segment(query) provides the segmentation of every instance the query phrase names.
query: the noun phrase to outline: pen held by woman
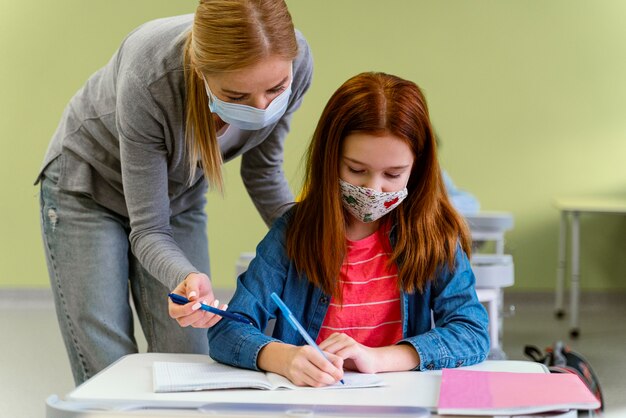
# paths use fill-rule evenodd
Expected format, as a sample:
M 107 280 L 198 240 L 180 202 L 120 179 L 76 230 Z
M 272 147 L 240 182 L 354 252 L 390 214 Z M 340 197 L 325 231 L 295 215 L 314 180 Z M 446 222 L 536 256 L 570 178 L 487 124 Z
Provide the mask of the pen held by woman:
M 201 302 L 199 301 L 200 305 L 199 309 L 215 314 L 228 319 L 247 324 L 251 324 L 251 322 L 243 316 L 235 313 L 231 313 L 226 311 Z M 173 293 L 167 294 L 173 302 L 179 305 L 184 305 L 191 302 L 190 300 L 183 296 Z

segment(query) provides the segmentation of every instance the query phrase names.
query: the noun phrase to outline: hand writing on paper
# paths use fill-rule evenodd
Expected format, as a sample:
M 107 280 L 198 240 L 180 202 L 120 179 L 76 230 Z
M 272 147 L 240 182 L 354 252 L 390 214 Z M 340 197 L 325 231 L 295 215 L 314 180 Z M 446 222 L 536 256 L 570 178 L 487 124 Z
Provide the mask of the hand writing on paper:
M 219 301 L 215 300 L 210 279 L 206 274 L 198 273 L 191 273 L 171 292 L 187 297 L 191 302 L 184 305 L 177 305 L 170 300 L 168 303 L 168 311 L 170 316 L 178 322 L 180 326 L 184 327 L 191 326 L 195 328 L 207 328 L 211 327 L 221 320 L 221 317 L 212 313 L 200 309 L 200 302 L 225 310 L 228 306 L 225 304 L 219 307 Z
M 345 334 L 341 333 L 333 333 L 331 336 L 319 344 L 320 348 L 325 351 L 336 355 L 344 359 L 344 367 L 349 370 L 355 370 L 364 373 L 375 373 L 379 371 L 377 365 L 377 360 L 375 356 L 375 349 L 368 347 L 357 342 L 352 338 Z
M 325 353 L 328 359 L 324 358 L 315 348 L 309 345 L 297 346 L 276 342 L 272 342 L 265 346 L 259 354 L 258 361 L 259 368 L 280 374 L 286 377 L 293 383 L 299 386 L 305 386 L 320 387 L 334 384 L 343 378 L 343 359 L 333 354 Z
M 344 359 L 344 367 L 349 370 L 354 370 L 364 373 L 376 373 L 392 371 L 402 371 L 411 370 L 415 368 L 419 365 L 420 359 L 418 354 L 414 347 L 409 344 L 398 344 L 382 347 L 368 347 L 359 343 L 352 338 L 345 334 L 339 333 L 333 333 L 331 336 L 319 344 L 319 347 L 326 352 L 331 353 Z

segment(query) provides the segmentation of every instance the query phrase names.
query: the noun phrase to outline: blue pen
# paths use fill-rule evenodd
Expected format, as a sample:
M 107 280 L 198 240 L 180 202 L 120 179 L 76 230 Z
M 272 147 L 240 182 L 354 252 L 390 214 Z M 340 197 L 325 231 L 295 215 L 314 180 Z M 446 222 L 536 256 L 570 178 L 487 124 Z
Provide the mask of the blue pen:
M 285 304 L 275 292 L 272 292 L 270 296 L 277 305 L 287 320 L 294 329 L 298 331 L 308 344 L 316 349 L 326 360 L 330 361 L 319 347 L 302 326 L 297 320 L 293 314 Z M 342 379 L 339 381 L 343 384 L 345 384 L 344 380 Z
M 218 315 L 223 317 L 243 323 L 251 325 L 252 323 L 247 319 L 241 315 L 235 313 L 231 313 L 214 307 L 203 303 L 201 303 L 201 309 Z M 182 305 L 186 304 L 190 302 L 187 298 L 177 294 L 172 293 L 168 294 L 168 295 L 173 302 L 177 304 Z

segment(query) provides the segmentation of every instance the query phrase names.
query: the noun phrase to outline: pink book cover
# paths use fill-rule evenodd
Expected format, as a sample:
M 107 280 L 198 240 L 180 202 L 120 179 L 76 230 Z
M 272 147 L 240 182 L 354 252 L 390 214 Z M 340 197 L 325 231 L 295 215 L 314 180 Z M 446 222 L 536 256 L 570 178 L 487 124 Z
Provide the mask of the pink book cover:
M 498 372 L 455 369 L 443 369 L 437 410 L 439 414 L 482 415 L 503 415 L 525 413 L 525 414 L 572 409 L 592 410 L 599 407 L 600 403 L 577 375 L 569 374 Z

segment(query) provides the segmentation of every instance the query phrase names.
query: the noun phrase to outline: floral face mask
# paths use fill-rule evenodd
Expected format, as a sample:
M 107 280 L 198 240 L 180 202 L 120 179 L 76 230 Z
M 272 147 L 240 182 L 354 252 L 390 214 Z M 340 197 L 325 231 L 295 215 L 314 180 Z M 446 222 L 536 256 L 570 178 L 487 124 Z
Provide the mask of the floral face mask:
M 343 206 L 355 217 L 363 222 L 372 222 L 387 214 L 397 207 L 408 195 L 407 188 L 393 192 L 379 192 L 375 190 L 364 187 L 353 185 L 339 178 Z

